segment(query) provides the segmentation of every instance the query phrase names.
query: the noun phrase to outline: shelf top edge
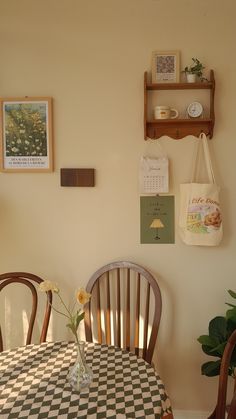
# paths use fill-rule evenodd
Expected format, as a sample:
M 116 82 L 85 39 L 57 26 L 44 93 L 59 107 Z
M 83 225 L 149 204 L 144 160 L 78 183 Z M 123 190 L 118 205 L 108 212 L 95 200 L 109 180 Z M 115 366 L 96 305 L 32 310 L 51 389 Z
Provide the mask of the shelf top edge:
M 210 69 L 210 79 L 209 81 L 197 82 L 193 83 L 183 82 L 167 83 L 169 82 L 161 83 L 151 83 L 147 82 L 148 74 L 146 70 L 144 74 L 145 78 L 146 89 L 149 90 L 179 90 L 183 89 L 183 90 L 187 89 L 191 90 L 192 89 L 212 89 L 214 86 L 214 71 Z
M 211 89 L 213 86 L 213 82 L 209 81 L 211 82 L 188 83 L 181 83 L 183 82 L 175 83 L 156 83 L 158 84 L 147 83 L 146 87 L 148 91 L 149 90 L 179 90 L 183 89 L 183 90 L 187 89 L 191 90 L 192 89 Z
M 210 118 L 178 118 L 174 118 L 172 119 L 158 119 L 148 120 L 147 123 L 150 124 L 167 124 L 171 123 L 175 124 L 182 123 L 198 123 L 198 124 L 211 122 L 214 121 Z

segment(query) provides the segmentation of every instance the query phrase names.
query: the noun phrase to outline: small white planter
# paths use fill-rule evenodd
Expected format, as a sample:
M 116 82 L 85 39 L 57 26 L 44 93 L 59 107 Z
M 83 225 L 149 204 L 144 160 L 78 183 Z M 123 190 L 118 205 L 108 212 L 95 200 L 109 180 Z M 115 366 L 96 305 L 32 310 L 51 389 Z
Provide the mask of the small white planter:
M 186 73 L 187 81 L 189 83 L 195 83 L 197 79 L 197 78 L 196 74 Z

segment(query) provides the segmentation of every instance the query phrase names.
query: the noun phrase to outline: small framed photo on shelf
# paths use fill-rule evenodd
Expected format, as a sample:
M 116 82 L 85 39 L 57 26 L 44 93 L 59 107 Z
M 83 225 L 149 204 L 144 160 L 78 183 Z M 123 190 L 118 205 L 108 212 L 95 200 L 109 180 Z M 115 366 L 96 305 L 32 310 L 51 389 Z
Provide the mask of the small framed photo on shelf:
M 1 122 L 1 171 L 6 172 L 53 172 L 52 130 L 52 98 L 46 97 L 35 98 L 25 97 L 23 98 L 0 98 Z
M 152 54 L 152 83 L 172 83 L 179 82 L 180 74 L 180 55 L 179 51 L 170 51 L 164 52 L 154 51 Z

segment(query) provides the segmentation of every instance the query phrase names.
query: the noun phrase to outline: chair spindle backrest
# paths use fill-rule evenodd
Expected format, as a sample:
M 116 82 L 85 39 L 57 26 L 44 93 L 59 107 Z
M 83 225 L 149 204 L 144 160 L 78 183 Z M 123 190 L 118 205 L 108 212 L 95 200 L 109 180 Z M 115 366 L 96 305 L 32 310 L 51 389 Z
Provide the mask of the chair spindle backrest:
M 154 277 L 147 270 L 140 266 L 130 262 L 122 261 L 108 264 L 94 273 L 88 283 L 86 290 L 93 295 L 91 300 L 85 307 L 85 325 L 86 339 L 93 342 L 95 331 L 97 331 L 97 341 L 100 343 L 113 344 L 126 349 L 142 356 L 147 362 L 151 362 L 158 332 L 161 314 L 162 303 L 160 289 Z M 150 313 L 151 309 L 153 313 L 153 317 L 152 322 Z M 150 304 L 152 294 L 153 304 Z M 143 297 L 146 293 L 146 299 Z

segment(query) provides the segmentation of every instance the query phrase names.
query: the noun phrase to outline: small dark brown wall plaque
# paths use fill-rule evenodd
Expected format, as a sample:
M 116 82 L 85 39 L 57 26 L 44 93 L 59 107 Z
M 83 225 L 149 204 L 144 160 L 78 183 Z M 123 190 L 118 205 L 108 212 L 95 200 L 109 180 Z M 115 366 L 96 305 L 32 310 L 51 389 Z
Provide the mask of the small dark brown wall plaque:
M 95 170 L 93 169 L 79 169 L 71 168 L 65 169 L 67 168 L 61 168 L 61 186 L 71 186 L 90 187 L 94 187 L 95 185 Z

